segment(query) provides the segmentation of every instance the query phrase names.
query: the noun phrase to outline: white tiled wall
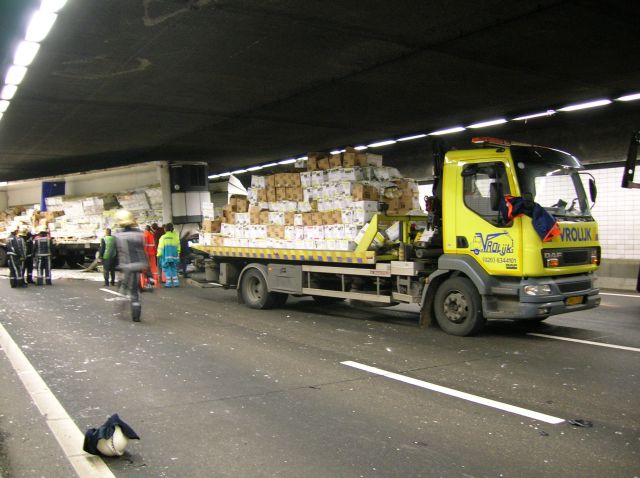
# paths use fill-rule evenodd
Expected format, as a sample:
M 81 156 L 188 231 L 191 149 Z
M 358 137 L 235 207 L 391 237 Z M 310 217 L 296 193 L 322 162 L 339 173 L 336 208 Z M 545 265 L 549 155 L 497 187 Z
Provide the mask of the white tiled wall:
M 599 225 L 599 237 L 602 249 L 602 257 L 610 259 L 627 259 L 640 260 L 640 189 L 625 189 L 621 187 L 623 167 L 599 169 L 589 171 L 595 177 L 598 190 L 597 200 L 592 212 Z M 640 182 L 640 168 L 636 168 L 634 182 Z

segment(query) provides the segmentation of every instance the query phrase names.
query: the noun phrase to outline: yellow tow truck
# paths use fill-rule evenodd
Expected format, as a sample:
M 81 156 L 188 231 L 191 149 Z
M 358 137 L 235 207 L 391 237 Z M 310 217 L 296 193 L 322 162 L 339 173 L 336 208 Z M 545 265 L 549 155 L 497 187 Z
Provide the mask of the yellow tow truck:
M 593 308 L 601 303 L 595 273 L 601 260 L 597 225 L 590 212 L 590 204 L 596 197 L 595 181 L 584 170 L 577 158 L 559 150 L 489 138 L 476 138 L 479 148 L 443 152 L 435 157 L 433 197 L 427 198 L 428 216 L 389 216 L 381 212 L 374 216 L 355 251 L 330 251 L 211 246 L 193 246 L 213 259 L 214 278 L 226 288 L 237 288 L 239 300 L 251 308 L 261 309 L 282 306 L 289 295 L 309 295 L 324 303 L 347 299 L 390 305 L 408 303 L 420 305 L 420 325 L 435 322 L 447 333 L 462 336 L 478 334 L 488 318 L 541 321 L 553 315 Z M 377 249 L 379 231 L 397 226 L 396 241 Z M 589 191 L 589 198 L 584 187 L 585 181 Z

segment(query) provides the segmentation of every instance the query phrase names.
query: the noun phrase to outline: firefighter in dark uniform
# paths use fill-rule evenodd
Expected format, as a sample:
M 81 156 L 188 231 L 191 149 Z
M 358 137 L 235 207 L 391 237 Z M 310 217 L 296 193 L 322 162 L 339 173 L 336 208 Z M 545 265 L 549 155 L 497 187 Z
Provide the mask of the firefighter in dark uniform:
M 27 225 L 20 229 L 20 235 L 23 239 L 25 243 L 26 249 L 26 253 L 24 265 L 24 271 L 23 271 L 26 276 L 25 283 L 30 284 L 34 284 L 33 278 L 34 258 L 34 249 L 33 236 Z
M 51 243 L 46 226 L 42 226 L 34 239 L 34 255 L 36 263 L 36 285 L 52 285 L 51 272 Z
M 22 237 L 18 235 L 18 226 L 16 225 L 11 232 L 6 244 L 8 264 L 10 271 L 10 284 L 11 288 L 22 287 L 26 287 L 24 280 L 24 263 L 26 256 L 26 245 Z
M 136 322 L 140 322 L 141 311 L 140 292 L 139 288 L 141 272 L 149 267 L 148 261 L 144 248 L 144 238 L 142 230 L 138 228 L 135 219 L 130 211 L 122 210 L 117 211 L 115 219 L 118 226 L 122 228 L 116 232 L 115 236 L 118 260 L 118 267 L 123 273 L 121 293 L 127 296 L 130 302 L 132 320 Z

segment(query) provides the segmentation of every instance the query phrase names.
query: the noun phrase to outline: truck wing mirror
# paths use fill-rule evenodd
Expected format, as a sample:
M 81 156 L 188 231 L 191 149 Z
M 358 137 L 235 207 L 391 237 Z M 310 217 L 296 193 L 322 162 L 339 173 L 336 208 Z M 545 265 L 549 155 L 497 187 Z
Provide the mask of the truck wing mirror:
M 499 209 L 500 200 L 503 195 L 503 191 L 502 184 L 498 182 L 494 182 L 490 184 L 490 206 L 493 211 L 498 211 Z
M 595 180 L 591 177 L 589 180 L 589 188 L 590 198 L 593 204 L 596 202 L 597 192 L 597 188 Z

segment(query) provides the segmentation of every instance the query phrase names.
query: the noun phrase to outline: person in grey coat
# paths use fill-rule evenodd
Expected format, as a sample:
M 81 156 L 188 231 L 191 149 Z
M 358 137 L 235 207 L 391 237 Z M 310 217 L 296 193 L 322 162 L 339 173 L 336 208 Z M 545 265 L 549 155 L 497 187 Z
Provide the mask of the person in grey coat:
M 118 268 L 123 274 L 121 289 L 121 293 L 130 300 L 132 321 L 140 322 L 141 313 L 140 290 L 140 273 L 149 267 L 148 260 L 144 250 L 144 238 L 142 230 L 138 228 L 135 220 L 131 212 L 124 210 L 119 210 L 116 214 L 116 222 L 122 229 L 116 232 L 115 237 L 118 261 Z

